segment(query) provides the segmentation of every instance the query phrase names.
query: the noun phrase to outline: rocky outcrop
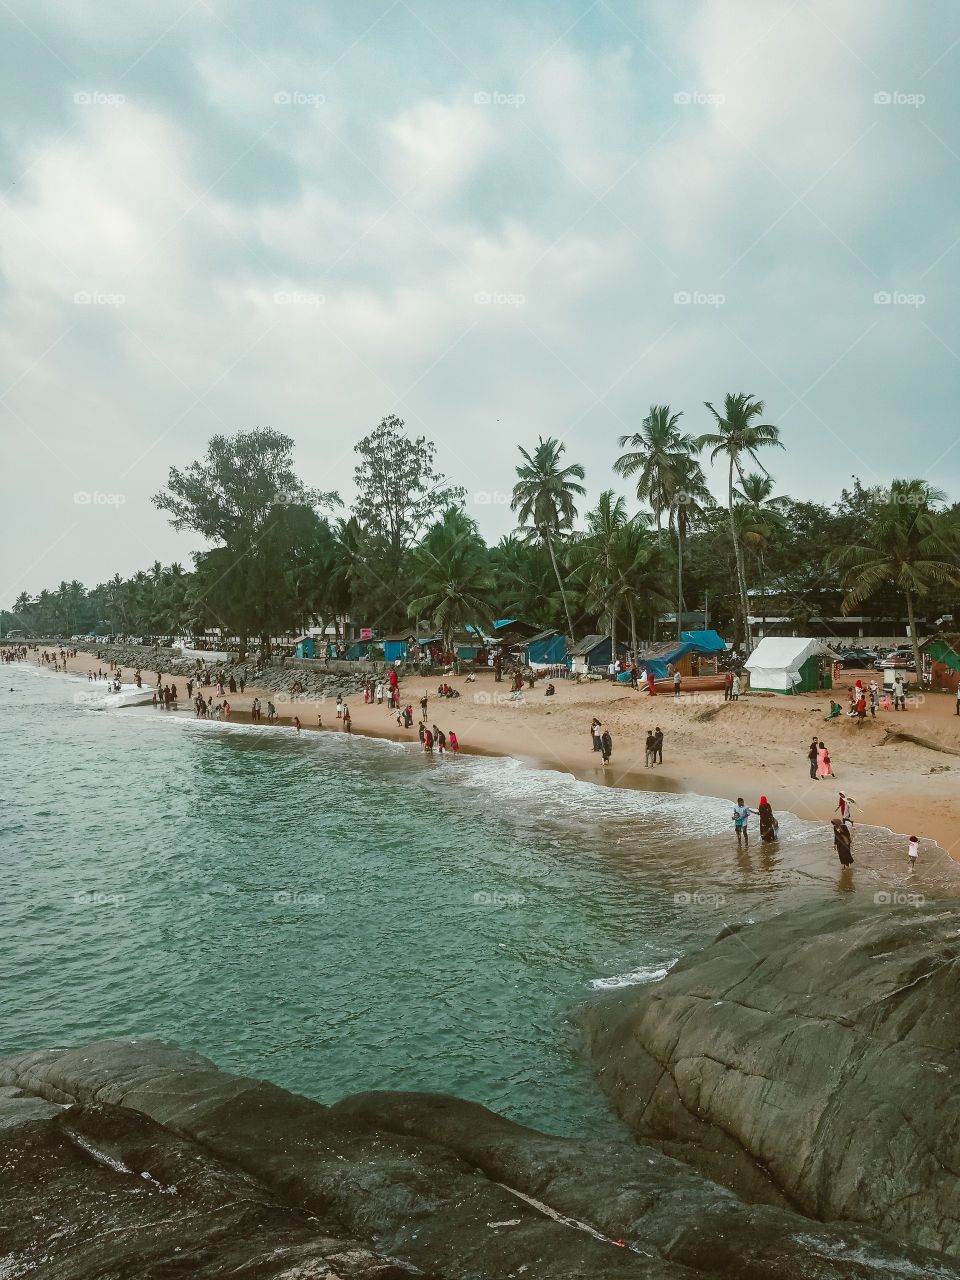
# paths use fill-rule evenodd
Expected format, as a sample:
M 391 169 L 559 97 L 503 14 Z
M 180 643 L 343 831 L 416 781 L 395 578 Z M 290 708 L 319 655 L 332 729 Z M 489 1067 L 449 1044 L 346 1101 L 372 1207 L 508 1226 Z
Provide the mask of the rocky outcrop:
M 221 1276 L 294 1280 L 397 1280 L 417 1276 L 463 1280 L 619 1280 L 637 1277 L 683 1280 L 709 1276 L 769 1280 L 960 1278 L 960 1267 L 940 1255 L 885 1239 L 867 1228 L 818 1225 L 784 1209 L 750 1204 L 660 1152 L 633 1144 L 553 1138 L 502 1119 L 475 1104 L 435 1095 L 372 1093 L 326 1107 L 260 1081 L 222 1074 L 206 1059 L 160 1043 L 105 1042 L 74 1050 L 21 1054 L 0 1061 L 0 1273 L 8 1280 L 93 1280 L 100 1277 Z
M 960 919 L 956 912 L 915 905 L 906 886 L 902 893 L 880 893 L 871 905 L 808 906 L 762 923 L 728 931 L 704 951 L 683 960 L 660 982 L 607 996 L 580 1011 L 600 1080 L 621 1115 L 641 1139 L 682 1158 L 750 1199 L 791 1203 L 817 1219 L 859 1221 L 931 1248 L 960 1254 L 960 1015 L 957 998 L 960 963 Z

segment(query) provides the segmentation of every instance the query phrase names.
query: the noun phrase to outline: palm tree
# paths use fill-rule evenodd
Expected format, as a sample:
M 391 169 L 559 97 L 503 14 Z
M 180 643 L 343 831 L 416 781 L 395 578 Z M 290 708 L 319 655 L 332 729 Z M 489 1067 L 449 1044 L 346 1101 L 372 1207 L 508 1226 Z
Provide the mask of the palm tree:
M 787 527 L 785 513 L 790 501 L 785 495 L 773 495 L 773 479 L 770 475 L 752 472 L 742 477 L 739 487 L 735 489 L 736 507 L 744 508 L 743 520 L 748 525 L 751 521 L 754 527 L 741 532 L 741 543 L 752 548 L 756 553 L 760 570 L 762 625 L 765 631 L 766 615 L 766 577 L 764 552 L 772 537 L 779 531 L 785 531 Z
M 957 566 L 957 533 L 952 525 L 941 525 L 934 507 L 946 501 L 946 495 L 923 480 L 893 480 L 887 499 L 878 509 L 861 542 L 832 550 L 826 558 L 827 565 L 841 569 L 846 592 L 841 608 L 845 615 L 888 583 L 904 594 L 918 681 L 922 670 L 914 609 L 914 600 L 940 585 L 960 586 L 960 571 Z
M 686 462 L 697 449 L 693 437 L 680 433 L 679 422 L 682 412 L 673 413 L 668 405 L 651 405 L 649 415 L 642 421 L 640 432 L 621 436 L 618 443 L 621 448 L 630 448 L 614 462 L 614 472 L 626 478 L 637 476 L 636 492 L 638 500 L 648 503 L 653 511 L 657 529 L 661 528 L 662 515 L 673 508 L 676 494 L 681 487 L 679 481 Z
M 678 641 L 681 636 L 684 601 L 683 594 L 683 555 L 685 539 L 691 522 L 714 506 L 714 499 L 707 487 L 702 467 L 696 459 L 688 456 L 679 459 L 675 469 L 677 487 L 673 492 L 669 513 L 669 525 L 676 529 L 677 545 L 677 611 L 676 632 Z
M 490 602 L 492 582 L 487 561 L 487 548 L 480 537 L 476 524 L 457 507 L 449 507 L 440 522 L 430 528 L 414 554 L 415 585 L 421 593 L 409 603 L 410 617 L 414 622 L 422 616 L 429 616 L 432 624 L 441 634 L 444 650 L 453 650 L 455 632 L 472 627 L 479 629 L 492 629 Z
M 746 454 L 766 473 L 756 451 L 765 446 L 783 447 L 777 427 L 755 421 L 763 415 L 765 406 L 750 393 L 728 393 L 725 397 L 723 415 L 719 413 L 709 401 L 704 404 L 714 417 L 717 427 L 715 432 L 702 434 L 696 441 L 696 449 L 711 448 L 710 461 L 714 462 L 724 452 L 729 458 L 728 481 L 728 510 L 731 540 L 734 549 L 745 643 L 748 651 L 752 649 L 752 637 L 742 552 L 734 521 L 734 468 L 740 478 L 744 479 L 741 458 Z
M 540 437 L 532 455 L 521 447 L 520 452 L 525 463 L 517 468 L 518 480 L 513 489 L 511 509 L 518 512 L 518 522 L 521 528 L 528 527 L 528 539 L 542 542 L 548 549 L 566 613 L 570 645 L 575 643 L 574 631 L 568 603 L 557 563 L 554 542 L 572 528 L 576 515 L 575 496 L 584 496 L 586 489 L 576 481 L 585 479 L 584 468 L 579 463 L 561 467 L 560 460 L 565 447 L 559 440 Z
M 611 561 L 613 576 L 608 592 L 611 608 L 616 609 L 618 603 L 625 608 L 630 621 L 632 650 L 635 655 L 638 647 L 636 622 L 638 610 L 653 621 L 660 612 L 670 607 L 668 557 L 663 541 L 649 533 L 642 514 L 625 524 L 616 536 Z
M 606 614 L 606 625 L 611 636 L 614 656 L 616 651 L 617 597 L 610 591 L 617 577 L 615 561 L 618 537 L 628 521 L 625 499 L 610 489 L 601 494 L 597 507 L 586 516 L 587 530 L 579 541 L 575 557 L 581 564 L 586 584 L 586 603 L 588 608 Z

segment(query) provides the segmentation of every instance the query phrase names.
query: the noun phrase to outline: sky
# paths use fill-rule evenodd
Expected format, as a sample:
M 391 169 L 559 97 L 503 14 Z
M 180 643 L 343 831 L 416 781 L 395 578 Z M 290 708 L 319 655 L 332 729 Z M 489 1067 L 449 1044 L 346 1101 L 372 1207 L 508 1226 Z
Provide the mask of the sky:
M 490 541 L 514 527 L 508 503 L 520 446 L 554 435 L 587 471 L 588 504 L 607 486 L 630 492 L 610 471 L 620 436 L 636 431 L 651 404 L 669 403 L 692 435 L 711 429 L 704 403 L 743 390 L 761 398 L 787 449 L 768 456 L 778 492 L 832 502 L 854 474 L 866 485 L 921 474 L 960 498 L 958 285 L 960 281 L 960 8 L 943 0 L 657 0 L 629 3 L 273 0 L 171 0 L 150 7 L 123 0 L 1 0 L 0 153 L 0 604 L 75 577 L 89 585 L 163 561 L 189 564 L 199 540 L 174 532 L 150 501 L 170 469 L 201 457 L 211 434 L 269 426 L 294 437 L 296 468 L 309 486 L 353 497 L 354 443 L 390 413 L 436 442 L 438 466 L 467 490 L 467 509 Z M 723 473 L 708 471 L 714 492 L 724 496 Z

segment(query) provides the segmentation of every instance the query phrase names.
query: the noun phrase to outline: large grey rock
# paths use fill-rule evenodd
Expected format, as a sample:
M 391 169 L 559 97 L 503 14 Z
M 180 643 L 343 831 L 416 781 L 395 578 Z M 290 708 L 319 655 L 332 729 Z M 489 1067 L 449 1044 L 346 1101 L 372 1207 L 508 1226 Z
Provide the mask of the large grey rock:
M 499 1118 L 482 1107 L 445 1096 L 377 1093 L 349 1098 L 331 1109 L 260 1081 L 220 1073 L 207 1059 L 153 1041 L 99 1043 L 81 1049 L 16 1055 L 0 1061 L 0 1084 L 21 1092 L 4 1104 L 11 1107 L 40 1098 L 53 1109 L 0 1135 L 0 1275 L 78 1280 L 176 1275 L 394 1280 L 417 1274 L 453 1280 L 617 1280 L 639 1277 L 680 1280 L 714 1276 L 775 1280 L 847 1280 L 855 1277 L 960 1278 L 960 1268 L 944 1256 L 888 1240 L 865 1228 L 823 1226 L 781 1209 L 749 1204 L 660 1152 L 632 1144 L 552 1138 Z
M 785 1199 L 818 1219 L 860 1221 L 931 1248 L 960 1253 L 960 1016 L 957 995 L 960 972 L 960 918 L 955 912 L 882 901 L 873 905 L 811 906 L 725 934 L 704 951 L 681 961 L 661 982 L 608 995 L 580 1011 L 601 1082 L 620 1113 L 640 1138 L 686 1160 L 753 1200 Z

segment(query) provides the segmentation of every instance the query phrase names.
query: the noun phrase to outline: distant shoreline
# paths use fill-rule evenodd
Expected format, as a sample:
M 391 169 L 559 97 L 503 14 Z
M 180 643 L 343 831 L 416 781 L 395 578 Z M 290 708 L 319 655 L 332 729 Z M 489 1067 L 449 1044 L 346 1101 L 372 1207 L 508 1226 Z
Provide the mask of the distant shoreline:
M 903 841 L 916 832 L 930 851 L 959 860 L 960 800 L 955 783 L 960 771 L 952 758 L 905 743 L 880 748 L 882 732 L 908 720 L 910 730 L 938 735 L 945 745 L 960 746 L 960 717 L 952 717 L 953 698 L 931 694 L 925 707 L 903 713 L 883 713 L 862 728 L 844 718 L 828 726 L 823 718 L 830 694 L 746 698 L 726 704 L 719 695 L 695 694 L 687 701 L 638 692 L 605 681 L 579 685 L 571 680 L 556 680 L 556 698 L 543 697 L 544 679 L 516 705 L 507 701 L 509 682 L 494 683 L 492 672 L 480 670 L 472 682 L 465 675 L 444 677 L 462 696 L 449 700 L 436 697 L 438 678 L 401 674 L 402 702 L 414 709 L 414 726 L 401 730 L 386 705 L 364 704 L 362 696 L 347 696 L 354 733 L 399 742 L 418 742 L 419 696 L 429 694 L 427 722 L 456 732 L 464 754 L 514 758 L 533 768 L 551 769 L 597 785 L 734 800 L 740 794 L 755 808 L 762 794 L 768 794 L 774 810 L 823 825 L 825 848 L 833 857 L 830 824 L 840 787 L 856 799 L 855 825 L 876 827 Z M 228 694 L 232 721 L 248 724 L 253 697 L 273 701 L 280 713 L 279 727 L 291 727 L 298 713 L 304 730 L 316 731 L 319 713 L 325 731 L 341 731 L 331 696 L 292 704 L 276 692 L 249 684 L 244 693 Z M 838 778 L 810 782 L 804 753 L 813 733 L 827 738 Z M 589 744 L 589 723 L 595 713 L 610 727 L 614 741 L 613 761 L 605 771 Z M 644 768 L 643 738 L 652 723 L 659 723 L 666 735 L 663 766 Z M 97 662 L 95 654 L 80 652 L 67 662 L 69 671 L 82 675 Z M 181 715 L 188 715 L 184 678 L 163 673 L 164 681 L 179 684 Z M 760 842 L 754 822 L 751 846 Z

